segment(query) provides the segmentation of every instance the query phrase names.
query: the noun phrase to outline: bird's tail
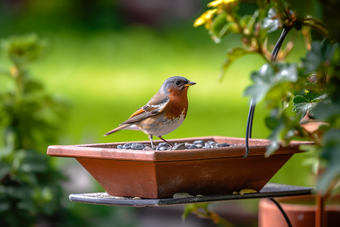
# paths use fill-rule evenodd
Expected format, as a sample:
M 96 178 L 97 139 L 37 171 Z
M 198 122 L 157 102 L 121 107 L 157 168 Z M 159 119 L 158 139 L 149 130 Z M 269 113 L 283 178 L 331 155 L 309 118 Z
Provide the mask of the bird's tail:
M 121 130 L 131 125 L 127 124 L 124 124 L 116 128 L 111 130 L 105 134 L 103 135 L 106 136 L 107 136 L 111 134 Z

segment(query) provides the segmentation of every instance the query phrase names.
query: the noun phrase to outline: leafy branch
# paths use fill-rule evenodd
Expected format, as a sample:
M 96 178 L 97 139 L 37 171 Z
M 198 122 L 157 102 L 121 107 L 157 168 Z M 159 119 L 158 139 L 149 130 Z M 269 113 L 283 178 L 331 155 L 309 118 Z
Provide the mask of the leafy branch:
M 336 31 L 340 31 L 339 24 L 330 23 L 335 14 L 325 15 L 323 21 L 312 16 L 312 7 L 305 7 L 311 4 L 307 1 L 274 0 L 268 1 L 258 1 L 259 8 L 251 15 L 238 15 L 239 1 L 233 0 L 218 0 L 207 4 L 212 8 L 203 14 L 195 21 L 194 26 L 204 25 L 215 42 L 219 43 L 231 33 L 239 35 L 244 47 L 234 47 L 228 51 L 219 79 L 222 80 L 227 70 L 236 59 L 249 54 L 257 54 L 267 62 L 259 70 L 251 74 L 252 85 L 247 87 L 244 94 L 253 98 L 256 102 L 263 101 L 266 107 L 270 109 L 271 113 L 265 120 L 266 125 L 271 131 L 269 138 L 273 141 L 265 155 L 270 156 L 279 146 L 281 140 L 287 144 L 293 139 L 308 139 L 314 141 L 320 152 L 314 153 L 319 157 L 315 159 L 327 164 L 322 165 L 324 170 L 317 185 L 319 190 L 325 193 L 333 180 L 339 179 L 340 169 L 335 166 L 334 160 L 340 161 L 340 156 L 335 152 L 335 148 L 340 150 L 340 142 L 333 140 L 340 126 L 340 95 L 339 91 L 340 77 L 340 51 L 337 43 L 340 37 Z M 284 31 L 273 50 L 279 50 L 288 31 L 295 29 L 302 32 L 308 51 L 305 57 L 300 62 L 290 63 L 283 63 L 294 46 L 294 40 L 290 41 L 282 50 L 274 52 L 272 56 L 278 56 L 275 60 L 271 58 L 271 52 L 268 48 L 268 38 L 271 33 L 280 29 Z M 325 38 L 323 42 L 312 40 L 314 32 L 319 33 Z M 322 1 L 324 11 L 331 12 L 326 4 Z M 310 122 L 316 127 L 309 127 Z M 208 18 L 206 13 L 210 12 Z M 294 113 L 291 112 L 291 105 Z M 329 30 L 330 26 L 334 30 Z

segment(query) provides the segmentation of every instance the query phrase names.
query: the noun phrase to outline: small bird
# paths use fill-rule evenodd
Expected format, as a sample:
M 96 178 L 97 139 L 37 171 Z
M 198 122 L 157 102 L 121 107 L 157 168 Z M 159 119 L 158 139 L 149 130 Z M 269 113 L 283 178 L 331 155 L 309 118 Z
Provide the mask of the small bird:
M 195 82 L 191 82 L 186 78 L 179 76 L 173 76 L 164 81 L 164 82 L 157 93 L 147 102 L 147 104 L 140 108 L 130 116 L 128 120 L 120 124 L 120 126 L 106 133 L 104 136 L 107 136 L 113 133 L 124 129 L 133 130 L 140 130 L 147 134 L 150 140 L 152 148 L 154 148 L 153 141 L 153 136 L 157 136 L 171 146 L 173 145 L 161 137 L 171 132 L 180 126 L 183 122 L 186 116 L 188 108 L 188 102 L 187 95 L 188 87 L 196 84 Z

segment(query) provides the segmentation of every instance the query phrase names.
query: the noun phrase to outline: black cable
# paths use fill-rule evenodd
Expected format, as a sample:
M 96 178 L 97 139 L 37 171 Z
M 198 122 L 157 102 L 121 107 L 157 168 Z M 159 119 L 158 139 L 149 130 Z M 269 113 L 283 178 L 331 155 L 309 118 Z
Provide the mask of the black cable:
M 282 32 L 276 44 L 275 45 L 271 55 L 271 60 L 275 60 L 276 59 L 283 42 L 286 36 L 291 29 L 291 28 L 287 27 L 289 28 L 283 28 Z
M 292 227 L 292 225 L 287 215 L 281 206 L 275 199 L 271 198 L 269 199 L 273 202 L 274 202 L 281 212 L 285 219 L 287 223 L 288 227 Z
M 251 101 L 248 116 L 247 121 L 246 132 L 245 145 L 246 151 L 244 156 L 242 157 L 245 158 L 248 156 L 249 152 L 249 138 L 251 138 L 252 134 L 252 129 L 254 114 L 256 103 L 254 99 L 252 97 Z M 291 29 L 290 27 L 286 28 L 283 28 L 282 32 L 272 52 L 272 55 L 271 60 L 275 60 L 276 59 L 283 42 L 286 36 Z
M 246 152 L 243 158 L 246 158 L 248 156 L 249 152 L 249 142 L 248 138 L 251 138 L 252 136 L 252 126 L 254 114 L 255 109 L 256 105 L 256 104 L 253 98 L 251 100 L 250 107 L 247 120 L 246 133 L 246 138 L 245 142 Z
M 246 132 L 246 136 L 245 141 L 246 152 L 243 158 L 247 157 L 249 153 L 249 138 L 251 138 L 252 134 L 252 129 L 254 114 L 255 109 L 256 105 L 254 98 L 251 99 L 250 107 L 247 120 Z M 292 28 L 283 28 L 281 35 L 276 44 L 272 52 L 272 55 L 271 60 L 275 60 L 276 59 L 283 42 L 286 36 L 290 30 Z M 269 199 L 274 202 L 281 212 L 285 219 L 289 227 L 293 227 L 288 217 L 278 202 L 272 198 Z
M 250 121 L 253 122 L 253 120 L 256 104 L 255 102 L 252 98 L 251 103 L 252 101 L 250 111 L 251 112 Z M 249 138 L 253 137 L 252 136 L 252 128 L 253 124 L 250 124 L 249 128 L 248 137 Z

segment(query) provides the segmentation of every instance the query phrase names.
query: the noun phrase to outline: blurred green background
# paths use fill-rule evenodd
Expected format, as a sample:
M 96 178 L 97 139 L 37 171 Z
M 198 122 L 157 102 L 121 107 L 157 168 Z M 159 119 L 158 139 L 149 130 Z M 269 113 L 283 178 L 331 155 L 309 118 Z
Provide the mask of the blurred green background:
M 117 126 L 151 98 L 157 91 L 166 78 L 176 75 L 183 76 L 198 84 L 189 89 L 189 109 L 187 118 L 181 127 L 164 137 L 166 139 L 216 135 L 238 137 L 244 137 L 249 104 L 249 100 L 242 95 L 245 88 L 250 84 L 249 76 L 252 71 L 257 69 L 265 62 L 256 55 L 246 56 L 236 61 L 227 72 L 223 82 L 218 82 L 218 76 L 228 48 L 242 45 L 237 36 L 230 36 L 220 44 L 214 44 L 203 27 L 193 28 L 192 23 L 206 8 L 207 1 L 199 0 L 182 1 L 132 0 L 121 1 L 97 0 L 52 0 L 48 1 L 38 0 L 3 0 L 0 4 L 0 37 L 5 38 L 12 35 L 20 35 L 34 32 L 50 41 L 44 58 L 30 66 L 31 73 L 43 83 L 48 91 L 69 102 L 71 106 L 70 117 L 65 120 L 61 144 L 76 144 L 147 140 L 147 136 L 141 132 L 131 131 L 123 131 L 104 138 L 104 133 Z M 125 211 L 131 215 L 138 211 L 131 209 L 72 204 L 65 198 L 67 206 L 72 207 L 84 216 L 93 216 L 94 227 L 109 221 L 115 222 L 117 226 L 138 226 L 138 220 L 123 220 L 119 219 Z M 303 154 L 297 154 L 273 177 L 272 182 L 305 186 L 314 184 L 308 167 L 302 165 Z M 77 188 L 77 181 L 66 183 L 67 193 L 104 191 L 73 159 L 53 158 L 56 164 L 72 179 L 76 179 L 75 173 L 82 175 L 85 182 L 90 181 Z M 265 127 L 263 118 L 268 112 L 259 104 L 255 113 L 253 132 L 253 138 L 268 138 L 268 131 Z M 288 59 L 295 60 L 306 54 L 301 35 L 293 32 L 288 39 L 297 39 L 295 48 Z M 250 3 L 241 5 L 242 13 L 252 13 L 256 7 Z M 242 202 L 243 206 L 256 208 L 255 202 Z M 9 63 L 1 55 L 0 64 L 5 68 Z M 279 33 L 273 33 L 272 40 L 277 39 Z

